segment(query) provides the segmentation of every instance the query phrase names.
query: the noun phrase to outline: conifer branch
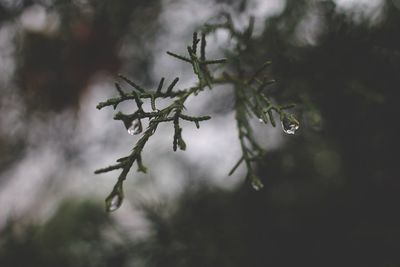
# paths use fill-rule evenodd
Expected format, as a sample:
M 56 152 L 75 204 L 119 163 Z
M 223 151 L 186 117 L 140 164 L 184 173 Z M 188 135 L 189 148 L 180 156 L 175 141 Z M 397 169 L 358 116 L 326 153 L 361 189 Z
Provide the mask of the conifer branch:
M 171 56 L 186 62 L 191 63 L 193 62 L 190 60 L 190 59 L 183 56 L 178 55 L 174 53 L 167 51 L 166 53 Z
M 211 90 L 213 85 L 220 84 L 228 85 L 233 89 L 235 97 L 234 109 L 242 155 L 228 174 L 232 175 L 240 165 L 245 164 L 247 171 L 247 179 L 257 191 L 264 186 L 254 170 L 253 162 L 260 160 L 266 151 L 256 142 L 250 122 L 253 116 L 257 117 L 260 121 L 266 123 L 270 122 L 272 126 L 276 126 L 274 112 L 278 115 L 285 132 L 292 134 L 297 130 L 299 124 L 294 116 L 284 110 L 294 107 L 293 104 L 285 105 L 279 105 L 273 102 L 262 90 L 267 86 L 276 81 L 266 77 L 258 78 L 271 63 L 267 61 L 253 72 L 247 73 L 248 68 L 244 68 L 239 57 L 252 40 L 251 36 L 254 25 L 254 19 L 252 18 L 247 29 L 243 33 L 236 29 L 229 15 L 226 15 L 226 23 L 204 26 L 200 40 L 196 32 L 193 35 L 192 44 L 187 47 L 188 56 L 179 55 L 168 51 L 167 54 L 192 65 L 193 72 L 199 80 L 194 86 L 179 90 L 174 89 L 179 81 L 179 77 L 175 78 L 163 93 L 163 88 L 165 77 L 161 78 L 155 90 L 144 88 L 122 75 L 118 76 L 134 89 L 130 92 L 125 92 L 119 83 L 114 83 L 119 96 L 107 100 L 98 104 L 98 110 L 111 105 L 115 110 L 121 102 L 132 100 L 136 105 L 137 110 L 130 114 L 119 112 L 115 113 L 114 120 L 121 120 L 130 134 L 141 135 L 129 155 L 118 159 L 116 164 L 95 171 L 96 174 L 121 169 L 121 172 L 111 193 L 106 200 L 106 207 L 108 211 L 113 211 L 121 205 L 123 198 L 123 182 L 127 177 L 132 165 L 136 162 L 138 172 L 146 173 L 147 169 L 143 163 L 142 154 L 146 144 L 155 133 L 160 123 L 171 123 L 173 127 L 172 147 L 174 151 L 179 150 L 185 150 L 187 146 L 183 138 L 183 129 L 181 125 L 181 120 L 193 122 L 198 129 L 201 122 L 209 120 L 211 116 L 194 116 L 183 113 L 186 101 L 191 96 L 195 96 L 201 92 L 207 87 Z M 228 30 L 232 37 L 236 39 L 237 46 L 228 54 L 228 59 L 206 59 L 206 35 L 217 29 L 223 29 Z M 212 65 L 231 63 L 229 74 L 226 70 L 220 77 L 214 77 L 208 66 Z M 160 110 L 157 109 L 157 102 L 166 98 L 174 100 L 170 105 Z M 145 101 L 149 101 L 151 108 L 150 112 L 143 109 Z M 148 120 L 148 127 L 142 132 L 142 120 Z

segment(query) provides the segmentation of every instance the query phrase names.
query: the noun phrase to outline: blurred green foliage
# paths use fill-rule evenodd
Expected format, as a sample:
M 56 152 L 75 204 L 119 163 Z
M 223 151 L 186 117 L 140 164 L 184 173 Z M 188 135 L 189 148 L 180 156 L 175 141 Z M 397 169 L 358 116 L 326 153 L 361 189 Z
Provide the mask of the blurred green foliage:
M 105 237 L 104 230 L 111 227 L 111 223 L 110 219 L 96 203 L 88 201 L 84 202 L 69 201 L 65 201 L 51 217 L 43 224 L 31 224 L 27 225 L 16 221 L 10 221 L 7 225 L 0 233 L 1 238 L 0 243 L 0 266 L 9 267 L 14 266 L 26 267 L 66 266 L 83 266 L 123 266 L 127 259 L 122 245 L 114 242 Z
M 147 208 L 148 217 L 153 223 L 153 235 L 140 246 L 143 250 L 142 257 L 148 259 L 145 266 L 299 266 L 398 266 L 399 258 L 397 251 L 400 232 L 395 215 L 378 209 L 373 200 L 363 202 L 351 192 L 333 189 L 318 198 L 306 195 L 300 196 L 299 189 L 280 186 L 280 190 L 275 184 L 271 189 L 255 194 L 249 187 L 244 187 L 234 192 L 225 192 L 205 187 L 188 191 L 181 197 L 171 213 L 165 215 L 156 208 Z M 380 205 L 394 205 L 389 198 L 380 200 Z M 297 196 L 291 202 L 288 191 Z

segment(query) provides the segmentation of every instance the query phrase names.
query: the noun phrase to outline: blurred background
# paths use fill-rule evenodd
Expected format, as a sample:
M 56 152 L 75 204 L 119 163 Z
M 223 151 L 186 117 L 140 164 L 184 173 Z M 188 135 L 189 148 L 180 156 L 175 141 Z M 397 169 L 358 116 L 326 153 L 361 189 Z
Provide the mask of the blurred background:
M 0 0 L 0 267 L 51 266 L 332 266 L 359 266 L 400 267 L 400 192 L 397 139 L 398 129 L 398 93 L 400 81 L 400 0 L 250 0 L 246 1 L 224 0 L 191 1 L 187 0 Z M 251 15 L 256 18 L 253 44 L 241 57 L 253 68 L 268 59 L 274 61 L 270 73 L 278 82 L 266 92 L 279 103 L 295 102 L 299 104 L 295 112 L 302 124 L 295 136 L 285 135 L 281 129 L 261 124 L 254 117 L 257 139 L 268 152 L 256 169 L 266 187 L 256 192 L 244 181 L 245 169 L 241 167 L 232 178 L 226 175 L 241 154 L 232 109 L 233 95 L 229 88 L 204 92 L 187 104 L 193 114 L 214 117 L 197 129 L 188 123 L 183 132 L 188 148 L 186 152 L 172 152 L 172 128 L 162 127 L 145 148 L 144 162 L 149 168 L 148 174 L 131 173 L 124 185 L 126 198 L 122 207 L 114 213 L 105 213 L 104 200 L 111 190 L 118 172 L 94 175 L 94 170 L 108 165 L 127 154 L 138 138 L 130 136 L 120 122 L 112 120 L 113 109 L 96 110 L 97 103 L 115 95 L 114 83 L 119 72 L 147 88 L 154 88 L 162 76 L 170 83 L 177 75 L 181 78 L 178 87 L 183 88 L 196 82 L 190 67 L 164 54 L 166 50 L 183 53 L 195 30 L 205 23 L 222 22 L 224 12 L 230 12 L 237 28 L 245 29 Z M 229 33 L 220 30 L 208 38 L 208 53 L 220 58 L 232 44 Z M 135 111 L 131 103 L 123 103 L 121 111 Z

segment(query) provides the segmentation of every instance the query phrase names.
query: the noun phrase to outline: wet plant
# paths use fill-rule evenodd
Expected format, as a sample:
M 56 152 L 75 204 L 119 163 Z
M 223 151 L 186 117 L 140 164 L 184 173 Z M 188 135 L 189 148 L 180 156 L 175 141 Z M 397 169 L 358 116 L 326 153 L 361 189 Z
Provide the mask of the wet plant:
M 214 86 L 221 85 L 232 88 L 235 97 L 234 110 L 242 154 L 229 173 L 231 176 L 241 164 L 245 164 L 247 171 L 246 178 L 255 190 L 260 190 L 264 185 L 254 170 L 253 163 L 263 158 L 264 150 L 255 139 L 250 120 L 255 116 L 263 123 L 269 123 L 274 127 L 276 126 L 275 115 L 280 119 L 284 133 L 293 134 L 299 127 L 299 123 L 293 114 L 286 112 L 286 110 L 292 108 L 294 104 L 281 105 L 274 102 L 265 93 L 264 89 L 276 81 L 263 74 L 271 62 L 267 61 L 259 67 L 249 71 L 243 65 L 240 57 L 249 46 L 254 26 L 254 18 L 250 19 L 248 27 L 243 31 L 236 29 L 230 16 L 226 15 L 226 22 L 219 24 L 205 25 L 199 38 L 197 31 L 193 35 L 191 46 L 187 46 L 187 55 L 181 55 L 168 51 L 167 55 L 191 65 L 194 74 L 197 78 L 197 83 L 191 87 L 182 89 L 176 89 L 179 79 L 175 78 L 168 86 L 164 85 L 165 78 L 161 78 L 156 89 L 151 90 L 142 87 L 123 75 L 118 76 L 132 88 L 129 92 L 124 91 L 119 83 L 114 84 L 119 95 L 97 105 L 98 110 L 110 106 L 116 109 L 121 102 L 132 101 L 137 105 L 137 110 L 130 114 L 119 112 L 115 113 L 114 120 L 121 120 L 130 135 L 141 135 L 128 156 L 116 159 L 116 164 L 95 171 L 96 174 L 117 170 L 121 170 L 119 177 L 111 193 L 106 199 L 106 211 L 113 211 L 119 208 L 123 200 L 123 183 L 132 167 L 136 162 L 138 172 L 146 173 L 147 168 L 143 165 L 142 154 L 143 150 L 150 137 L 154 135 L 159 125 L 163 123 L 171 123 L 173 127 L 172 147 L 174 151 L 186 149 L 186 144 L 183 138 L 182 120 L 192 122 L 199 128 L 201 124 L 212 118 L 208 115 L 202 116 L 187 114 L 185 110 L 185 105 L 188 98 L 199 94 L 206 90 L 213 90 Z M 207 59 L 206 54 L 206 36 L 220 29 L 227 30 L 235 42 L 234 48 L 230 51 L 226 51 L 227 58 L 215 59 Z M 171 104 L 159 110 L 159 101 L 164 99 L 171 99 Z M 151 110 L 145 110 L 143 105 L 146 100 L 150 102 Z M 142 120 L 148 120 L 148 127 L 143 131 Z M 221 71 L 221 65 L 225 68 Z

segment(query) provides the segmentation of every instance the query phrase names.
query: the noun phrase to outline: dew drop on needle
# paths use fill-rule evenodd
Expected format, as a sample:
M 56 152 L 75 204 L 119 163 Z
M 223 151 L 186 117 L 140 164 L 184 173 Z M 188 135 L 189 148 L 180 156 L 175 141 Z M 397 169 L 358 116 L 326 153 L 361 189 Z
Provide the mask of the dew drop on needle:
M 141 133 L 143 129 L 142 127 L 142 123 L 141 123 L 140 119 L 137 119 L 133 120 L 130 126 L 127 130 L 130 135 L 136 135 Z

